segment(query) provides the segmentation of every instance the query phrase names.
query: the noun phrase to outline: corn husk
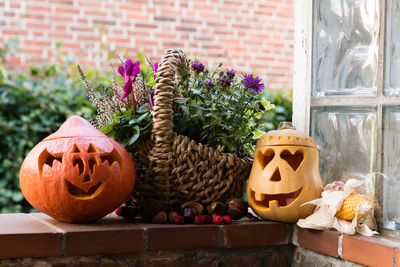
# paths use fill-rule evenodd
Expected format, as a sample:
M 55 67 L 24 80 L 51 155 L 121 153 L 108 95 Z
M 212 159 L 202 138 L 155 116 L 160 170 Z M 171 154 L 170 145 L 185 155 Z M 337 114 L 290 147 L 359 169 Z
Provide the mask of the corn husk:
M 355 179 L 349 179 L 344 186 L 328 185 L 322 193 L 322 197 L 303 204 L 313 204 L 317 206 L 313 214 L 304 219 L 300 219 L 297 223 L 299 227 L 321 230 L 335 229 L 340 232 L 349 235 L 355 234 L 356 232 L 367 236 L 371 236 L 379 233 L 374 229 L 377 229 L 374 214 L 375 203 L 371 197 L 357 193 L 357 188 L 362 185 L 362 181 Z

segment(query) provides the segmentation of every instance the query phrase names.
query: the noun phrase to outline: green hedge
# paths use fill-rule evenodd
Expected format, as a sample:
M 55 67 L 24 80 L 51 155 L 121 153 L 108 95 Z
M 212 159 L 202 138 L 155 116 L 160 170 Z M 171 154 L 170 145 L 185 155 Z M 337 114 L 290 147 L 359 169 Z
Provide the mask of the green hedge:
M 20 166 L 24 158 L 34 145 L 53 132 L 64 122 L 67 117 L 73 114 L 78 114 L 89 120 L 95 118 L 94 106 L 88 101 L 85 88 L 78 78 L 75 66 L 69 67 L 73 58 L 65 58 L 65 63 L 39 67 L 31 67 L 29 71 L 12 71 L 4 67 L 2 63 L 5 55 L 5 50 L 0 49 L 0 213 L 13 212 L 28 212 L 33 210 L 26 201 L 20 191 L 18 176 Z M 276 106 L 274 110 L 266 113 L 261 119 L 261 123 L 266 123 L 265 131 L 277 128 L 280 121 L 291 121 L 291 114 L 292 100 L 290 92 L 272 91 L 265 90 L 264 95 Z M 110 84 L 110 76 L 99 76 L 97 71 L 85 71 L 92 84 Z
M 0 213 L 11 212 L 26 212 L 32 209 L 25 200 L 20 190 L 18 176 L 20 166 L 27 153 L 32 149 L 34 145 L 56 130 L 67 117 L 73 114 L 77 114 L 90 119 L 94 117 L 94 106 L 87 100 L 86 93 L 78 77 L 74 77 L 68 74 L 72 72 L 68 68 L 68 64 L 61 64 L 39 67 L 31 67 L 29 71 L 12 71 L 4 67 L 2 58 L 0 57 Z M 2 49 L 0 56 L 6 54 Z

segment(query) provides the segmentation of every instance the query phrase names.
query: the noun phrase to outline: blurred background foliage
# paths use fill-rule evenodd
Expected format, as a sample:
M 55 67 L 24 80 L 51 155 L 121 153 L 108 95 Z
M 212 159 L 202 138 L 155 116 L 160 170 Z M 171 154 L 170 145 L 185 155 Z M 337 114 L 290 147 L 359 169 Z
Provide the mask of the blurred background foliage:
M 95 108 L 86 96 L 86 91 L 78 75 L 76 66 L 72 64 L 74 60 L 72 56 L 59 54 L 59 63 L 50 65 L 36 66 L 28 66 L 23 70 L 13 70 L 4 66 L 4 62 L 8 54 L 13 53 L 17 50 L 18 42 L 11 41 L 0 48 L 0 213 L 17 212 L 31 212 L 32 208 L 22 195 L 19 185 L 18 173 L 23 160 L 29 151 L 40 141 L 55 131 L 70 115 L 77 114 L 91 121 L 95 116 Z M 264 131 L 276 129 L 281 121 L 292 121 L 292 98 L 291 91 L 271 90 L 265 90 L 262 94 L 275 105 L 275 109 L 264 114 L 260 120 L 265 126 Z M 97 70 L 84 70 L 88 79 L 94 87 L 103 86 L 107 87 L 111 85 L 112 74 L 102 74 Z

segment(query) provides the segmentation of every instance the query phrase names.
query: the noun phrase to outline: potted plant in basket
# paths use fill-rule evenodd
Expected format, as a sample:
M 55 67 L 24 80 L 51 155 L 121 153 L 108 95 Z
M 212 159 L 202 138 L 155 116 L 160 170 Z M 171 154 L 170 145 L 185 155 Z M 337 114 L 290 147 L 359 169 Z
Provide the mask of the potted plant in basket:
M 238 73 L 233 69 L 220 70 L 221 64 L 215 71 L 210 71 L 199 60 L 191 61 L 181 50 L 167 50 L 160 61 L 154 64 L 150 63 L 151 68 L 140 67 L 140 62 L 129 59 L 118 68 L 119 76 L 114 72 L 113 87 L 106 89 L 102 89 L 98 98 L 86 79 L 84 73 L 79 69 L 90 99 L 98 108 L 97 127 L 127 148 L 134 160 L 137 174 L 135 188 L 131 199 L 127 201 L 127 205 L 137 205 L 145 210 L 171 210 L 185 202 L 192 201 L 207 205 L 215 201 L 225 201 L 233 197 L 241 197 L 251 166 L 250 156 L 253 150 L 254 140 L 261 134 L 255 121 L 265 112 L 273 108 L 273 105 L 259 94 L 265 87 L 260 78 L 251 74 Z

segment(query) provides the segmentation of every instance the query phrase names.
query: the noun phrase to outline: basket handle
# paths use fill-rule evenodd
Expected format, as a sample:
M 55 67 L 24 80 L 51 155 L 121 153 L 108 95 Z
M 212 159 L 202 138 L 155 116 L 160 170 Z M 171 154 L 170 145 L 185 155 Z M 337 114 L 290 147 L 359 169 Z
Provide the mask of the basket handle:
M 173 112 L 172 108 L 174 92 L 175 76 L 178 67 L 186 61 L 186 55 L 181 50 L 175 49 L 170 49 L 165 51 L 160 61 L 156 76 L 154 92 L 153 121 L 153 126 L 152 133 L 154 140 L 153 153 L 160 155 L 159 153 L 164 154 L 169 154 L 171 151 L 173 135 L 173 123 L 172 119 Z

